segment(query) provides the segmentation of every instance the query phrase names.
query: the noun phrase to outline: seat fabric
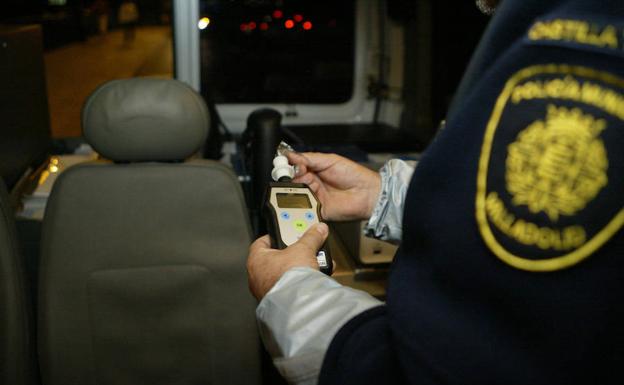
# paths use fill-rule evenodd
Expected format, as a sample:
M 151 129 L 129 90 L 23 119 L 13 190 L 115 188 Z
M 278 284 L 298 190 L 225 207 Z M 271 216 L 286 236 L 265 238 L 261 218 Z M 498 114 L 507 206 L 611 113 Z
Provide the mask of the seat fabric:
M 247 288 L 245 263 L 251 232 L 241 189 L 236 177 L 229 168 L 217 162 L 197 161 L 190 163 L 138 163 L 120 164 L 96 162 L 75 166 L 60 175 L 49 198 L 44 219 L 40 273 L 39 321 L 41 369 L 46 385 L 163 384 L 257 384 L 260 380 L 260 349 L 254 314 L 255 302 Z
M 37 384 L 37 378 L 34 343 L 34 331 L 31 304 L 24 265 L 19 249 L 13 211 L 10 205 L 8 193 L 4 183 L 0 178 L 0 384 L 23 385 Z

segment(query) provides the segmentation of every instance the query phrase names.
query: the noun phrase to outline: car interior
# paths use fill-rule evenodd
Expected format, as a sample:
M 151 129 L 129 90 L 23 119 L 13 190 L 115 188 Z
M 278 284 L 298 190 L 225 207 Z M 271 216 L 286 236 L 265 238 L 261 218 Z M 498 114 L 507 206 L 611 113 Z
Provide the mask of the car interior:
M 472 2 L 451 6 L 430 0 L 354 0 L 337 3 L 308 1 L 189 1 L 137 2 L 141 16 L 137 32 L 153 31 L 150 23 L 169 23 L 173 72 L 169 77 L 122 75 L 101 82 L 81 99 L 77 136 L 61 136 L 53 130 L 47 55 L 83 43 L 64 20 L 77 12 L 96 24 L 96 1 L 9 2 L 6 15 L 0 18 L 0 228 L 0 384 L 22 385 L 101 384 L 284 384 L 261 344 L 254 313 L 257 302 L 249 292 L 245 265 L 250 242 L 267 231 L 261 210 L 276 148 L 284 140 L 298 151 L 335 152 L 375 169 L 391 156 L 416 161 L 441 127 L 453 94 L 488 19 L 476 11 Z M 384 299 L 386 278 L 396 246 L 361 236 L 362 222 L 332 224 L 329 244 L 335 263 L 334 280 Z M 105 41 L 107 34 L 122 33 L 123 24 L 115 24 L 117 2 L 110 1 L 103 38 L 95 25 L 86 29 L 86 42 Z M 292 15 L 294 35 L 284 20 Z

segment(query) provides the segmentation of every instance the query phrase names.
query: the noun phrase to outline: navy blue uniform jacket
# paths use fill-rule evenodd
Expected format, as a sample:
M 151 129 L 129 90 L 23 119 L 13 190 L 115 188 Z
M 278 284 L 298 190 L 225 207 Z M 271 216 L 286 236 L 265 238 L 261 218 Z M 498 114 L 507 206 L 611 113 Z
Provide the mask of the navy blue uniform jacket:
M 624 373 L 624 199 L 624 0 L 504 0 L 491 22 L 467 70 L 443 130 L 426 151 L 413 177 L 405 205 L 403 242 L 392 266 L 386 305 L 368 311 L 348 322 L 334 338 L 324 361 L 319 384 L 567 384 L 624 384 Z

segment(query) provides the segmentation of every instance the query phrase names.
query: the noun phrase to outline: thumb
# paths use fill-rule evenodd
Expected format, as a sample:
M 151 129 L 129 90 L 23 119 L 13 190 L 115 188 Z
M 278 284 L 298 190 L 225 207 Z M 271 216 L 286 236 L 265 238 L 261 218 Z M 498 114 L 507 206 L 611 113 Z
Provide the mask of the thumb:
M 307 164 L 309 162 L 307 158 L 302 154 L 298 152 L 294 151 L 286 151 L 285 154 L 291 163 L 303 164 Z
M 295 176 L 299 177 L 305 174 L 308 170 L 307 166 L 309 162 L 306 157 L 297 152 L 291 151 L 287 151 L 286 156 L 288 159 L 288 163 L 292 164 L 295 168 Z
M 312 254 L 316 255 L 317 252 L 321 247 L 325 241 L 328 235 L 328 226 L 324 223 L 321 222 L 313 226 L 297 241 L 296 246 L 308 249 Z
M 290 164 L 296 166 L 297 176 L 303 175 L 307 172 L 307 168 L 309 161 L 305 156 L 299 153 L 292 151 L 287 151 L 286 154 Z

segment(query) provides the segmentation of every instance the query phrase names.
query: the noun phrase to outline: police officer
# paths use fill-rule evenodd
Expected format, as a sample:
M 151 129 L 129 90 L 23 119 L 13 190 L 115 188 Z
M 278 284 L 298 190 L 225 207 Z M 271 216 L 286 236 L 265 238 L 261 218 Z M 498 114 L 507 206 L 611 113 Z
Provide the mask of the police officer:
M 402 240 L 390 276 L 386 305 L 363 293 L 343 287 L 317 271 L 314 255 L 328 233 L 324 225 L 313 226 L 297 244 L 281 251 L 271 249 L 266 236 L 251 245 L 248 266 L 251 290 L 261 301 L 257 311 L 262 337 L 280 372 L 292 383 L 351 384 L 409 383 L 414 384 L 619 384 L 624 383 L 624 333 L 620 332 L 624 319 L 624 239 L 621 228 L 624 223 L 624 154 L 621 150 L 624 139 L 624 5 L 621 0 L 504 0 L 496 12 L 470 64 L 448 115 L 447 125 L 425 153 L 412 175 L 410 166 L 393 160 L 377 175 L 335 155 L 289 154 L 302 171 L 296 180 L 306 182 L 318 193 L 327 219 L 369 218 L 368 231 L 381 238 Z

